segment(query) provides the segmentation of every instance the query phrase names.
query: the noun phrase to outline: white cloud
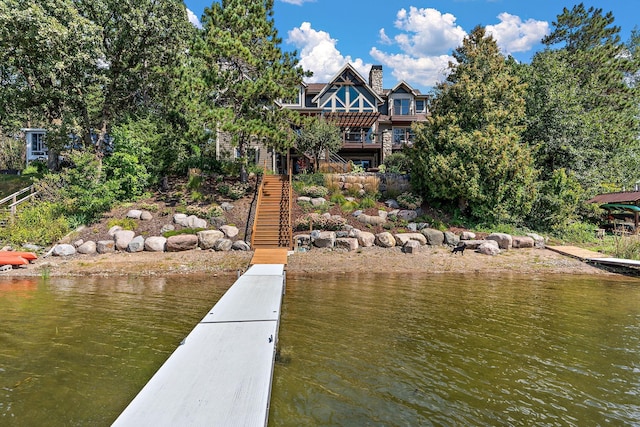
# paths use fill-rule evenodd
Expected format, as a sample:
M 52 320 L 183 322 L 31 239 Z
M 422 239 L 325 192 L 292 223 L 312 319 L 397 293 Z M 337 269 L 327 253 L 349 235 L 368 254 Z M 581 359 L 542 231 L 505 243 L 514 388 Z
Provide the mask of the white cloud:
M 507 54 L 530 51 L 535 44 L 539 43 L 542 38 L 549 33 L 549 26 L 548 22 L 529 19 L 523 22 L 520 17 L 504 12 L 497 16 L 501 23 L 494 25 L 487 25 L 486 28 L 487 33 L 492 35 L 495 39 L 502 51 Z
M 196 27 L 200 29 L 202 29 L 202 25 L 199 19 L 195 14 L 194 12 L 187 8 L 186 10 L 187 12 L 189 22 Z
M 372 57 L 380 64 L 391 69 L 392 76 L 398 81 L 404 80 L 414 87 L 421 88 L 428 86 L 435 86 L 436 83 L 443 81 L 447 74 L 449 61 L 454 61 L 453 57 L 445 54 L 441 55 L 416 57 L 405 54 L 389 54 L 381 51 L 374 47 L 369 52 Z M 391 85 L 385 85 L 386 88 Z
M 309 2 L 313 2 L 316 0 L 280 0 L 281 2 L 296 5 L 301 5 L 304 3 Z
M 314 30 L 309 22 L 303 22 L 300 26 L 289 31 L 287 42 L 293 44 L 299 52 L 300 61 L 299 64 L 306 70 L 312 71 L 315 75 L 307 80 L 310 82 L 327 82 L 347 63 L 351 63 L 362 76 L 366 78 L 368 74 L 371 64 L 365 64 L 363 60 L 359 58 L 354 59 L 350 56 L 343 56 L 336 47 L 338 40 L 331 38 L 328 32 Z
M 408 13 L 404 8 L 397 12 L 395 26 L 403 32 L 395 37 L 395 41 L 405 53 L 415 56 L 436 55 L 454 48 L 460 45 L 466 33 L 460 26 L 455 23 L 456 19 L 454 15 L 448 13 L 444 14 L 437 10 L 432 8 L 419 9 L 411 6 Z
M 379 34 L 380 40 L 379 38 L 380 43 L 387 45 L 389 45 L 393 43 L 392 41 L 387 35 L 384 29 L 385 28 L 383 28 L 379 30 Z

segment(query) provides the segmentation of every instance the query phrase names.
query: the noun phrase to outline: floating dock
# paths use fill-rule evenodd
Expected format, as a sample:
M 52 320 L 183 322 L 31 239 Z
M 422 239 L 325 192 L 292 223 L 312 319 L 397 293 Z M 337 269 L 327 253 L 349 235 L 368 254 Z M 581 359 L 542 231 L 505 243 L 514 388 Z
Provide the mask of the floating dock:
M 285 287 L 285 277 L 284 264 L 255 264 L 238 279 L 180 345 L 117 419 L 112 426 L 265 426 L 268 420 L 269 404 L 282 300 Z
M 573 246 L 547 246 L 548 249 L 558 253 L 576 258 L 586 262 L 616 266 L 634 268 L 640 268 L 640 261 L 618 258 L 611 257 L 608 255 Z

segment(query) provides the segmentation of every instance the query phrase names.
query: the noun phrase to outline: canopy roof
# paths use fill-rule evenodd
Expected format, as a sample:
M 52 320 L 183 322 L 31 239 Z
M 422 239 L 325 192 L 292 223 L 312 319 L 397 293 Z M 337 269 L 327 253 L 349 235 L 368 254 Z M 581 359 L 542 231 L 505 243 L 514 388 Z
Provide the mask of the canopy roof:
M 333 121 L 342 128 L 370 128 L 375 122 L 380 114 L 377 112 L 332 112 L 330 113 L 325 113 L 326 118 Z
M 640 207 L 635 205 L 623 204 L 608 203 L 606 204 L 602 204 L 600 207 L 604 209 L 610 210 L 619 209 L 627 210 L 635 212 L 640 212 Z
M 589 203 L 603 203 L 607 204 L 612 203 L 637 204 L 640 199 L 640 191 L 628 191 L 626 192 L 621 192 L 601 194 L 587 201 Z

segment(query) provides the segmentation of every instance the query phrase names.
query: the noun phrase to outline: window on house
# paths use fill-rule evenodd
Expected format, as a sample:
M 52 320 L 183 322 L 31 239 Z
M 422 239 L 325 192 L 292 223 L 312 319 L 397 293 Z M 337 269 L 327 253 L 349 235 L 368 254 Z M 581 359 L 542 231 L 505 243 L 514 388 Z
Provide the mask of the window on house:
M 33 154 L 44 154 L 46 150 L 46 148 L 44 144 L 44 133 L 34 133 L 32 134 L 31 135 L 31 150 Z
M 404 99 L 394 99 L 394 110 L 393 114 L 396 115 L 409 115 L 410 113 L 410 99 L 406 98 Z
M 408 143 L 413 141 L 413 131 L 409 128 L 393 128 L 393 145 L 400 145 Z
M 425 101 L 423 100 L 417 100 L 415 101 L 416 105 L 416 112 L 419 113 L 424 113 L 425 111 Z

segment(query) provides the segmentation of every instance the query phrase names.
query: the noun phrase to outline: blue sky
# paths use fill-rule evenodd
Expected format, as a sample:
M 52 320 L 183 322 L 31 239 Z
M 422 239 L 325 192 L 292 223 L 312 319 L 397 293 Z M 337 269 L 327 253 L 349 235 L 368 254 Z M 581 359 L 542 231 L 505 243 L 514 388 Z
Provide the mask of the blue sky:
M 492 33 L 503 53 L 513 55 L 518 61 L 529 62 L 535 52 L 542 49 L 539 40 L 551 30 L 552 23 L 565 7 L 569 9 L 581 2 L 563 2 L 555 0 L 528 1 L 524 0 L 391 0 L 275 0 L 274 19 L 280 36 L 283 40 L 282 48 L 287 51 L 297 50 L 302 67 L 315 73 L 309 82 L 327 82 L 349 61 L 366 78 L 371 65 L 378 64 L 384 66 L 384 88 L 391 88 L 403 80 L 424 92 L 437 82 L 443 80 L 452 52 L 476 25 L 483 25 Z M 614 24 L 620 26 L 622 40 L 627 41 L 631 32 L 636 26 L 640 29 L 640 0 L 584 0 L 585 7 L 603 8 L 603 14 L 611 10 L 615 18 Z M 201 16 L 205 8 L 212 4 L 212 0 L 185 0 L 186 7 L 193 12 L 192 23 Z

